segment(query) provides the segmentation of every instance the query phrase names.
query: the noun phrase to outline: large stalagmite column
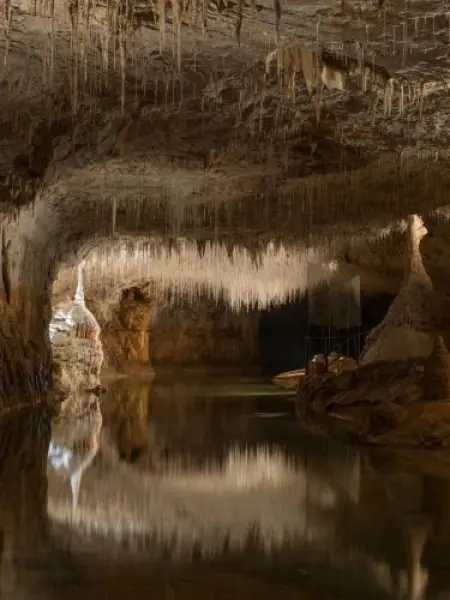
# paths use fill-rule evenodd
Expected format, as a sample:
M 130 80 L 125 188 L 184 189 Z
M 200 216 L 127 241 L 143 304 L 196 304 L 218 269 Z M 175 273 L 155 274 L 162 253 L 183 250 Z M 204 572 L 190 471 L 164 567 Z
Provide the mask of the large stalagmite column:
M 432 283 L 424 267 L 420 251 L 420 241 L 428 232 L 419 216 L 411 215 L 408 220 L 407 239 L 408 261 L 405 267 L 405 280 L 402 287 L 390 307 L 383 321 L 369 333 L 366 339 L 366 343 L 360 358 L 361 365 L 383 361 L 395 361 L 422 358 L 428 358 L 433 350 L 436 331 L 436 325 L 439 315 L 434 314 L 436 306 Z

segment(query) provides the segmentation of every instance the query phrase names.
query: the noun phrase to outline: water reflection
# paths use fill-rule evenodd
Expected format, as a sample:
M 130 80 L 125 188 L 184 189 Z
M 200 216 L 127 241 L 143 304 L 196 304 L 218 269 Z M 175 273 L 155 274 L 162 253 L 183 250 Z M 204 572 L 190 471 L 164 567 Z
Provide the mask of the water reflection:
M 108 396 L 77 419 L 53 419 L 51 433 L 49 415 L 23 413 L 3 421 L 0 435 L 1 593 L 8 599 L 46 598 L 71 600 L 83 595 L 86 599 L 153 598 L 292 598 L 400 598 L 410 600 L 442 597 L 449 583 L 446 573 L 450 538 L 447 518 L 450 480 L 424 473 L 410 453 L 404 456 L 372 455 L 357 449 L 304 437 L 290 417 L 259 419 L 258 412 L 290 413 L 288 404 L 280 412 L 278 403 L 285 400 L 250 395 L 251 382 L 245 382 L 243 394 L 209 396 L 204 387 L 189 386 L 178 399 L 156 380 L 152 389 L 144 381 L 131 387 L 129 382 L 116 385 Z M 137 447 L 142 449 L 139 458 L 124 450 Z
M 59 483 L 63 483 L 68 480 L 73 511 L 77 508 L 80 488 L 83 475 L 93 461 L 100 448 L 100 434 L 102 427 L 102 415 L 98 399 L 88 398 L 89 411 L 78 418 L 53 418 L 52 435 L 48 452 L 48 462 L 51 472 L 61 476 Z

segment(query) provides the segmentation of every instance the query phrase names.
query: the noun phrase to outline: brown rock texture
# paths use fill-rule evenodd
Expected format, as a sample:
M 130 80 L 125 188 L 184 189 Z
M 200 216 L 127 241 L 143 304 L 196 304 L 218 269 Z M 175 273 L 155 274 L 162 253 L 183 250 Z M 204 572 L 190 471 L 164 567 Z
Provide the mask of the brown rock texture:
M 363 405 L 370 411 L 374 406 L 388 402 L 392 404 L 406 404 L 419 401 L 422 397 L 423 362 L 419 360 L 411 361 L 370 364 L 359 368 L 355 371 L 339 375 L 329 374 L 302 378 L 299 387 L 299 404 L 307 413 L 318 414 L 337 409 Z
M 149 400 L 150 386 L 147 380 L 137 380 L 132 387 L 121 379 L 112 383 L 108 394 L 102 400 L 102 410 L 106 427 L 113 443 L 117 449 L 120 457 L 133 462 L 138 459 L 148 458 L 149 442 Z
M 298 414 L 307 427 L 311 424 L 318 433 L 325 430 L 314 422 L 315 417 L 329 415 L 336 417 L 337 429 L 345 432 L 360 442 L 386 445 L 431 448 L 445 448 L 450 442 L 450 405 L 448 391 L 449 372 L 448 365 L 448 355 L 441 338 L 437 338 L 433 354 L 426 361 L 419 359 L 406 361 L 377 363 L 365 365 L 353 372 L 335 376 L 330 374 L 303 378 L 299 386 Z
M 435 400 L 439 400 L 443 398 L 450 398 L 450 364 L 449 355 L 442 336 L 437 336 L 435 340 L 432 353 L 425 362 L 424 367 L 424 376 L 422 384 L 423 394 L 425 399 L 430 401 Z
M 186 302 L 171 306 L 159 306 L 155 309 L 151 324 L 150 348 L 152 362 L 197 364 L 208 363 L 254 363 L 258 358 L 258 311 L 233 312 L 223 303 L 218 303 L 204 298 L 192 304 Z
M 121 372 L 127 373 L 137 368 L 150 367 L 149 346 L 149 326 L 152 310 L 152 301 L 137 288 L 131 288 L 123 291 L 119 303 L 112 311 L 111 319 L 103 325 L 101 337 L 105 353 L 105 367 L 113 368 Z

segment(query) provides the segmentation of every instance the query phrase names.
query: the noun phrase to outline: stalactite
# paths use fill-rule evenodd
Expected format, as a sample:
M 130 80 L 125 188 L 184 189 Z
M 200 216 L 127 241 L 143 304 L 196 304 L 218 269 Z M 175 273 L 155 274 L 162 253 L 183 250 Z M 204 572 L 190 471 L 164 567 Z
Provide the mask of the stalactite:
M 50 63 L 49 67 L 50 75 L 50 88 L 53 86 L 54 70 L 55 42 L 55 0 L 51 0 L 51 4 L 50 15 L 51 22 L 50 45 Z
M 112 232 L 113 236 L 115 234 L 116 222 L 117 204 L 117 200 L 115 196 L 114 195 L 112 202 Z
M 177 67 L 180 74 L 181 72 L 181 45 L 182 27 L 181 29 L 182 21 L 182 17 L 183 11 L 182 0 L 173 0 L 172 4 L 173 22 L 173 26 L 175 38 L 176 51 L 176 55 Z
M 78 102 L 79 88 L 78 90 L 79 80 L 78 66 L 79 58 L 79 0 L 72 0 L 69 5 L 69 11 L 71 22 L 71 34 L 72 56 L 72 71 L 71 75 L 72 95 L 72 114 L 76 115 L 78 111 Z
M 6 242 L 5 233 L 2 229 L 1 236 L 1 268 L 3 288 L 4 298 L 6 303 L 9 304 L 11 300 L 11 281 L 9 263 L 9 256 L 8 256 L 10 244 L 12 242 Z
M 119 37 L 118 41 L 119 47 L 120 67 L 121 81 L 121 115 L 124 116 L 125 112 L 125 107 L 126 79 L 126 38 L 125 40 L 126 33 L 122 25 L 119 29 Z
M 84 264 L 82 261 L 77 268 L 77 284 L 76 291 L 74 297 L 74 301 L 80 304 L 84 305 L 85 301 L 84 289 L 83 276 L 83 270 Z
M 276 34 L 277 44 L 279 40 L 280 28 L 281 17 L 282 15 L 281 0 L 273 0 L 274 4 L 275 18 L 276 32 Z
M 13 17 L 13 8 L 10 0 L 5 0 L 2 4 L 1 11 L 1 15 L 3 23 L 3 29 L 5 37 L 4 63 L 4 68 L 6 68 L 9 53 L 10 43 L 10 35 Z
M 140 239 L 105 243 L 86 257 L 83 271 L 87 288 L 93 286 L 107 291 L 126 285 L 126 282 L 153 282 L 170 296 L 195 300 L 201 293 L 206 293 L 217 299 L 225 299 L 235 311 L 251 306 L 262 308 L 283 303 L 305 293 L 308 285 L 308 266 L 312 263 L 328 263 L 330 256 L 334 256 L 338 246 L 325 240 L 320 247 L 297 243 L 289 247 L 279 241 L 261 241 L 251 246 L 234 243 L 230 240 L 223 243 L 199 240 L 194 242 L 168 235 L 165 239 Z M 381 230 L 375 230 L 374 237 L 386 234 Z
M 161 54 L 165 46 L 166 24 L 166 0 L 159 0 L 159 19 L 160 41 L 160 52 Z
M 109 44 L 111 15 L 109 0 L 107 0 L 106 7 L 106 15 L 107 25 L 104 31 L 102 35 L 101 33 L 102 45 L 103 67 L 105 75 L 105 87 L 108 88 L 109 66 Z
M 241 32 L 243 20 L 243 4 L 244 0 L 238 0 L 237 21 L 236 20 L 235 33 L 237 42 L 240 47 L 241 39 Z

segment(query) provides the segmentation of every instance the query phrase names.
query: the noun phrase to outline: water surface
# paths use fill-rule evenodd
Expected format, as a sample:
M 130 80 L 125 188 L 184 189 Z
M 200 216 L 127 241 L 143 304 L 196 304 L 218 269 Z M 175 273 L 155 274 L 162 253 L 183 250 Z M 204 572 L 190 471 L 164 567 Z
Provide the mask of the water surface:
M 158 372 L 154 380 L 112 381 L 99 409 L 76 421 L 52 421 L 43 413 L 11 415 L 2 423 L 0 465 L 1 565 L 0 596 L 11 600 L 39 598 L 69 600 L 82 597 L 87 600 L 146 599 L 285 599 L 436 598 L 444 599 L 450 587 L 450 457 L 445 453 L 373 452 L 304 434 L 295 418 L 293 397 L 257 376 L 241 377 L 230 371 L 179 370 Z

